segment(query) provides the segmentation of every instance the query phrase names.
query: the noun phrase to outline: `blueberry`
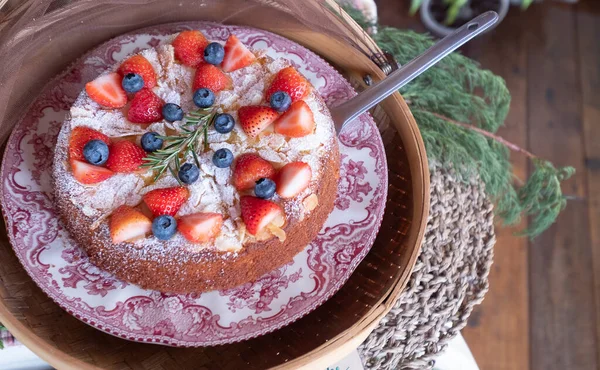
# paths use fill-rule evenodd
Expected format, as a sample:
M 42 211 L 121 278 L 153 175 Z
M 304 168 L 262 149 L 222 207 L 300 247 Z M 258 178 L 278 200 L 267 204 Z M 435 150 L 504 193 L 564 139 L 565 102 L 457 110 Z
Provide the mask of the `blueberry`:
M 214 127 L 216 131 L 222 134 L 230 133 L 233 129 L 235 124 L 234 118 L 229 114 L 225 113 L 219 113 L 221 114 L 217 114 L 214 123 Z
M 144 81 L 141 75 L 133 73 L 128 73 L 123 77 L 122 82 L 122 86 L 125 91 L 129 93 L 134 93 L 140 90 L 144 87 Z
M 163 139 L 160 138 L 158 133 L 154 132 L 147 132 L 142 136 L 141 141 L 141 145 L 143 149 L 147 152 L 153 152 L 162 148 L 163 143 Z
M 270 179 L 266 178 L 262 178 L 257 181 L 256 182 L 254 190 L 255 194 L 258 198 L 266 199 L 270 199 L 274 194 L 276 190 L 276 186 L 275 182 Z
M 195 182 L 199 177 L 199 170 L 197 166 L 193 164 L 189 163 L 184 163 L 181 167 L 179 171 L 178 176 L 181 181 L 186 184 L 191 184 Z
M 87 162 L 94 165 L 103 165 L 107 161 L 109 154 L 109 150 L 107 144 L 101 140 L 94 139 L 86 143 L 83 149 L 83 155 Z
M 273 93 L 270 98 L 270 105 L 271 107 L 279 112 L 283 112 L 287 110 L 290 106 L 292 102 L 290 97 L 288 93 L 282 91 L 278 91 L 274 93 Z
M 165 120 L 169 122 L 179 121 L 183 119 L 184 115 L 184 113 L 182 109 L 179 105 L 172 103 L 166 103 L 162 108 L 162 114 Z
M 205 88 L 201 88 L 197 90 L 196 90 L 193 96 L 193 100 L 196 106 L 200 107 L 201 108 L 207 108 L 213 105 L 213 104 L 215 100 L 215 94 L 209 89 Z
M 233 161 L 233 155 L 232 153 L 229 149 L 223 148 L 218 150 L 214 153 L 212 160 L 214 165 L 219 168 L 226 168 L 230 166 Z
M 216 42 L 212 42 L 205 47 L 204 52 L 204 62 L 211 64 L 216 65 L 220 64 L 223 60 L 224 56 L 224 49 L 222 45 Z
M 155 237 L 161 240 L 169 240 L 175 233 L 177 229 L 177 222 L 175 218 L 169 215 L 162 215 L 155 218 L 152 223 L 152 231 Z

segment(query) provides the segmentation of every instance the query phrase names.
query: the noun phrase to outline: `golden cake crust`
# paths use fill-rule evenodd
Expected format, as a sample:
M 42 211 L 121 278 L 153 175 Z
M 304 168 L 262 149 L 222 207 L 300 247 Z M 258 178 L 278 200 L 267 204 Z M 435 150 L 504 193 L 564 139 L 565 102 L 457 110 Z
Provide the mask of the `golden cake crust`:
M 188 242 L 180 236 L 178 240 L 163 242 L 151 236 L 142 240 L 113 244 L 109 228 L 110 213 L 119 205 L 139 206 L 143 194 L 153 186 L 160 188 L 171 186 L 166 183 L 147 184 L 147 174 L 141 175 L 131 174 L 117 175 L 98 186 L 85 186 L 73 180 L 68 159 L 68 141 L 73 127 L 85 125 L 101 131 L 111 125 L 108 135 L 116 138 L 140 134 L 140 126 L 129 123 L 119 114 L 98 108 L 83 91 L 71 110 L 71 119 L 66 120 L 60 132 L 55 153 L 53 174 L 56 206 L 70 234 L 88 255 L 92 263 L 126 281 L 148 289 L 174 293 L 188 293 L 227 289 L 253 280 L 289 262 L 315 238 L 333 209 L 337 191 L 340 157 L 337 139 L 328 109 L 320 96 L 313 91 L 308 97 L 313 113 L 319 117 L 313 138 L 319 146 L 317 151 L 309 151 L 314 143 L 290 138 L 285 143 L 289 150 L 294 139 L 298 144 L 296 154 L 285 154 L 296 161 L 307 159 L 313 169 L 313 179 L 308 189 L 291 200 L 277 199 L 285 212 L 287 220 L 283 229 L 287 235 L 283 242 L 274 236 L 262 241 L 252 237 L 244 242 L 242 247 L 220 249 L 215 245 L 200 245 Z M 152 61 L 159 77 L 158 92 L 165 101 L 190 105 L 189 87 L 190 71 L 174 66 L 172 51 L 168 46 L 159 46 L 160 50 L 142 53 Z M 254 77 L 251 73 L 237 73 L 236 78 L 241 82 L 227 98 L 229 109 L 237 109 L 239 103 L 234 97 L 261 99 L 265 87 L 275 71 L 288 65 L 286 61 L 276 61 L 262 56 L 262 65 L 254 69 L 262 74 Z M 201 195 L 221 194 L 220 206 L 235 206 L 223 200 L 227 198 L 239 203 L 239 194 L 224 193 L 222 187 L 233 187 L 224 180 L 231 172 L 221 170 L 221 175 L 212 169 L 207 155 L 199 153 L 202 171 L 211 179 Z M 261 152 L 278 143 L 266 138 L 267 143 L 249 142 L 243 152 L 256 152 L 276 166 L 282 166 L 281 158 L 272 151 Z M 236 232 L 244 241 L 245 226 L 239 223 L 239 208 L 228 216 L 238 228 Z M 200 197 L 200 206 L 188 205 L 184 214 L 207 210 Z M 216 150 L 220 143 L 209 139 L 211 150 Z M 168 73 L 170 68 L 180 69 L 174 77 Z M 310 199 L 313 206 L 319 201 L 315 209 L 303 203 Z M 256 77 L 264 79 L 257 84 Z M 252 143 L 261 144 L 256 149 Z
M 303 220 L 288 224 L 285 228 L 287 239 L 282 243 L 276 238 L 247 245 L 238 253 L 222 258 L 223 252 L 207 251 L 200 260 L 179 261 L 175 267 L 168 259 L 161 261 L 137 258 L 133 253 L 127 253 L 136 246 L 131 243 L 121 243 L 120 248 L 116 248 L 111 242 L 109 235 L 100 228 L 92 231 L 80 225 L 91 225 L 93 220 L 86 216 L 69 200 L 59 195 L 56 199 L 57 207 L 70 234 L 87 253 L 91 262 L 121 279 L 138 285 L 143 288 L 175 293 L 185 293 L 227 289 L 255 280 L 266 273 L 289 262 L 315 238 L 333 209 L 336 196 L 339 176 L 339 151 L 336 143 L 325 160 L 322 167 L 333 169 L 324 173 L 317 191 L 319 205 Z

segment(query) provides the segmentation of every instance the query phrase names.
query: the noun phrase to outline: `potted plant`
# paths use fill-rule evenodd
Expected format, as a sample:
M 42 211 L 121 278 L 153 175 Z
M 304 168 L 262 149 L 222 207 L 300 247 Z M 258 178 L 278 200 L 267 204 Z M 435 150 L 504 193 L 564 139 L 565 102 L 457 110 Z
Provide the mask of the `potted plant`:
M 511 0 L 412 0 L 410 12 L 414 14 L 421 8 L 420 15 L 423 23 L 431 32 L 439 36 L 445 36 L 451 33 L 456 29 L 473 18 L 487 11 L 492 10 L 498 13 L 501 21 L 506 15 L 510 6 Z M 523 9 L 527 8 L 534 0 L 519 0 Z

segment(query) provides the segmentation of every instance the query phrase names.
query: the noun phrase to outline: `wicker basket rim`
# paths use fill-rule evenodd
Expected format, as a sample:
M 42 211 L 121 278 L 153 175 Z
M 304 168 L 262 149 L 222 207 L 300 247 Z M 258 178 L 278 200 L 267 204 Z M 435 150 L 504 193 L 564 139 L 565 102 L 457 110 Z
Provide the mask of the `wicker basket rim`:
M 277 367 L 281 369 L 290 369 L 305 366 L 320 358 L 328 358 L 337 354 L 341 357 L 340 349 L 345 349 L 344 344 L 355 341 L 359 338 L 365 338 L 368 334 L 390 309 L 399 296 L 406 284 L 420 250 L 420 245 L 425 229 L 429 207 L 429 173 L 424 144 L 417 125 L 405 101 L 398 92 L 379 104 L 390 117 L 403 141 L 409 162 L 413 192 L 413 215 L 407 242 L 412 247 L 407 267 L 396 278 L 392 288 L 386 291 L 379 299 L 379 303 L 373 306 L 370 311 L 348 329 L 334 337 L 319 347 L 304 355 Z M 284 30 L 269 30 L 302 44 L 333 61 L 348 72 L 361 75 L 370 74 L 375 81 L 385 78 L 385 74 L 365 55 L 352 48 L 344 48 L 335 40 L 324 44 L 322 36 L 309 32 L 299 34 Z M 92 369 L 96 367 L 73 357 L 59 350 L 38 336 L 14 316 L 4 302 L 0 300 L 0 321 L 24 344 L 46 361 L 59 368 Z M 354 21 L 349 18 L 348 22 L 354 30 L 362 30 Z M 350 52 L 354 69 L 346 69 Z M 374 42 L 365 34 L 366 41 L 373 48 Z

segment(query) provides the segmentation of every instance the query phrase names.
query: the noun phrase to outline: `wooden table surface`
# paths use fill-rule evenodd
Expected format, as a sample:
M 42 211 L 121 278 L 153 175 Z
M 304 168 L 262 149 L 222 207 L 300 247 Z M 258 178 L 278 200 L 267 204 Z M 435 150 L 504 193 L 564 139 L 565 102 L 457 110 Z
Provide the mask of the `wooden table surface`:
M 493 268 L 490 277 L 490 290 L 481 306 L 476 309 L 463 333 L 481 369 L 507 369 L 579 370 L 600 369 L 600 204 L 600 0 L 581 0 L 576 6 L 546 1 L 540 4 L 534 4 L 525 12 L 513 7 L 504 21 L 493 31 L 471 42 L 461 51 L 505 79 L 512 96 L 511 108 L 505 127 L 500 130 L 501 136 L 558 165 L 573 165 L 578 173 L 565 184 L 565 191 L 571 199 L 555 225 L 533 241 L 513 236 L 513 230 L 499 227 Z M 408 0 L 378 0 L 381 24 L 424 31 L 418 19 L 407 16 Z M 523 156 L 512 154 L 516 175 L 523 178 L 531 168 Z

